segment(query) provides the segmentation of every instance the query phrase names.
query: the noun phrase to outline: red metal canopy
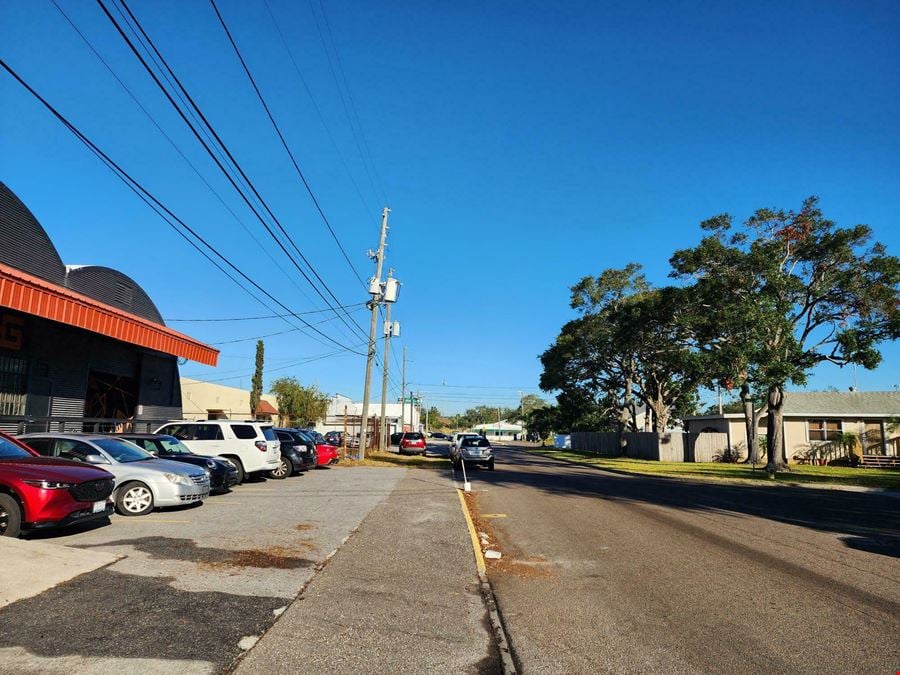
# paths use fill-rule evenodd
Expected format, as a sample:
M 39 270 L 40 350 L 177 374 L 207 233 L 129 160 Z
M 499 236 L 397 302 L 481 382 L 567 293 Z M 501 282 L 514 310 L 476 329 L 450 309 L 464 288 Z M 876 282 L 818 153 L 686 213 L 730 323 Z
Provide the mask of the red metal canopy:
M 212 366 L 216 366 L 219 351 L 176 331 L 121 310 L 9 266 L 0 263 L 0 306 L 86 330 L 125 342 Z

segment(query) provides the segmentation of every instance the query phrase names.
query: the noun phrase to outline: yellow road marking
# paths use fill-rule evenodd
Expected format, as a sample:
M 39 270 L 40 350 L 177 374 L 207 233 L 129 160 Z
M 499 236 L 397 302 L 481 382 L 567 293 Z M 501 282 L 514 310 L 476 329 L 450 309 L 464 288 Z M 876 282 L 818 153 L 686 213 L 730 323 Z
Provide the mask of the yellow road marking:
M 484 514 L 480 517 L 489 519 L 494 518 L 506 518 L 508 514 L 497 513 L 499 514 Z
M 486 566 L 475 526 L 469 513 L 462 490 L 458 490 L 458 494 L 461 506 L 467 525 L 476 561 L 476 566 L 480 575 L 486 574 Z

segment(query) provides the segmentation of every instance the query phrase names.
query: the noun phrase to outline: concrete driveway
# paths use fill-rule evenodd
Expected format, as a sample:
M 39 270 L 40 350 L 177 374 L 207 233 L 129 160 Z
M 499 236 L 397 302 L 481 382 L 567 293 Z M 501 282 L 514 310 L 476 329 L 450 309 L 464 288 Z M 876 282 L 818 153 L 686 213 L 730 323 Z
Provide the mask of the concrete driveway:
M 0 609 L 0 662 L 4 673 L 218 672 L 226 668 L 263 633 L 306 584 L 320 565 L 345 541 L 366 515 L 389 495 L 407 470 L 378 468 L 330 469 L 315 470 L 281 481 L 262 481 L 238 486 L 230 494 L 213 496 L 202 506 L 161 511 L 139 518 L 113 517 L 110 526 L 41 535 L 42 541 L 127 556 L 110 566 L 90 572 L 29 599 L 24 599 Z

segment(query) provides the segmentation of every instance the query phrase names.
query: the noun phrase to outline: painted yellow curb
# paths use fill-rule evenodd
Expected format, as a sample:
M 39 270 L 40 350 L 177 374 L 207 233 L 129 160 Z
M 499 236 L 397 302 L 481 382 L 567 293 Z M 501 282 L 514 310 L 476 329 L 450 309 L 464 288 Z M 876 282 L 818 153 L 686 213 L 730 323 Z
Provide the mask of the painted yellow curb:
M 467 525 L 476 561 L 476 565 L 479 575 L 484 575 L 486 572 L 486 566 L 477 532 L 471 517 L 462 491 L 457 490 L 461 506 Z

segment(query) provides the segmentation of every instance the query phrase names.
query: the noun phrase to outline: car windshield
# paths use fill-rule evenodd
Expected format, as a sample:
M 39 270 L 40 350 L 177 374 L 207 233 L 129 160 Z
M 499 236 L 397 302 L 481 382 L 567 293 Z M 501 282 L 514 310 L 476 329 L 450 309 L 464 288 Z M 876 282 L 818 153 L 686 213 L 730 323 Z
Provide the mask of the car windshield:
M 413 440 L 417 441 L 423 439 L 423 435 L 421 433 L 417 432 L 413 432 L 411 433 L 407 432 L 404 437 L 408 440 Z
M 490 447 L 490 443 L 484 438 L 467 438 L 463 440 L 463 445 L 469 447 Z
M 296 430 L 292 432 L 298 436 L 303 440 L 309 443 L 314 443 L 313 439 L 311 438 L 309 434 L 301 430 Z
M 98 439 L 91 442 L 112 457 L 115 461 L 123 463 L 153 459 L 153 456 L 130 442 L 117 439 Z
M 0 437 L 0 459 L 15 459 L 32 457 L 32 455 L 12 442 Z
M 167 454 L 188 455 L 194 454 L 189 448 L 176 438 L 169 436 L 157 438 L 154 442 L 161 446 L 162 450 Z
M 269 426 L 262 426 L 261 429 L 263 433 L 265 439 L 269 441 L 276 441 L 278 440 L 273 427 Z

